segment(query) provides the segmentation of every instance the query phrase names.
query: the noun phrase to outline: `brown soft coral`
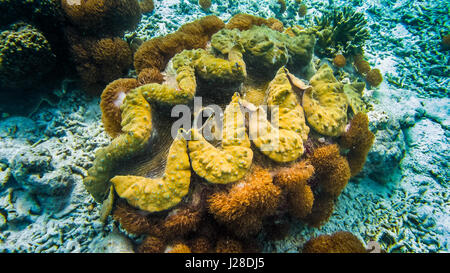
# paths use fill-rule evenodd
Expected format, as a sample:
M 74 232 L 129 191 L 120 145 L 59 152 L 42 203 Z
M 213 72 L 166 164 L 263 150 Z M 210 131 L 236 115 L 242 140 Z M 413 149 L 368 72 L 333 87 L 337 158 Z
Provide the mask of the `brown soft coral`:
M 138 81 L 139 85 L 144 85 L 152 83 L 156 83 L 160 84 L 163 83 L 164 79 L 164 77 L 158 69 L 154 68 L 145 68 L 139 73 L 138 77 Z
M 343 54 L 339 54 L 335 56 L 333 60 L 333 64 L 337 67 L 342 68 L 346 65 L 346 59 Z
M 139 213 L 139 211 L 129 205 L 125 202 L 120 201 L 116 206 L 113 212 L 113 216 L 114 220 L 118 221 L 122 227 L 128 232 L 137 235 L 148 234 L 151 229 L 151 224 L 147 217 Z
M 371 69 L 370 64 L 365 60 L 364 59 L 363 55 L 359 54 L 359 55 L 354 56 L 354 65 L 359 74 L 364 75 L 370 71 Z
M 139 22 L 141 18 L 141 10 L 138 0 L 86 0 L 80 1 L 66 0 L 62 0 L 61 3 L 69 22 L 83 32 L 93 35 L 122 35 L 127 30 L 133 30 Z
M 230 238 L 222 238 L 217 241 L 216 248 L 215 247 L 216 253 L 243 253 L 243 247 L 241 243 L 241 242 L 238 241 Z
M 165 238 L 171 238 L 184 236 L 190 232 L 197 230 L 201 221 L 202 212 L 187 208 L 183 208 L 185 209 L 174 210 L 161 222 L 160 227 L 164 234 Z
M 350 123 L 350 126 L 347 131 L 342 134 L 340 141 L 341 147 L 345 149 L 349 149 L 349 153 L 347 155 L 348 162 L 351 170 L 351 176 L 354 176 L 359 173 L 362 169 L 365 163 L 367 155 L 374 141 L 375 136 L 369 129 L 369 122 L 367 114 L 359 111 L 354 117 Z
M 223 223 L 239 236 L 244 236 L 254 234 L 260 230 L 262 226 L 262 221 L 264 217 L 271 215 L 275 212 L 279 204 L 281 190 L 272 183 L 272 178 L 269 172 L 259 167 L 255 167 L 243 180 L 233 185 L 231 189 L 227 192 L 221 192 L 213 194 L 208 200 L 209 206 L 209 210 L 219 222 Z
M 152 0 L 139 0 L 139 2 L 140 8 L 142 13 L 149 13 L 153 11 L 154 9 L 154 1 Z
M 367 252 L 363 244 L 356 236 L 349 232 L 340 231 L 330 235 L 321 235 L 308 241 L 303 247 L 303 253 L 365 253 Z
M 208 10 L 211 6 L 212 5 L 211 0 L 199 0 L 198 3 L 201 7 L 204 10 Z
M 189 241 L 189 246 L 193 254 L 194 253 L 211 253 L 212 251 L 212 246 L 210 241 L 207 237 L 201 236 L 193 239 Z
M 248 30 L 253 26 L 258 26 L 265 25 L 275 30 L 282 32 L 284 28 L 282 22 L 274 18 L 265 19 L 265 18 L 255 16 L 247 14 L 240 13 L 232 17 L 229 21 L 226 26 L 227 29 L 238 29 L 241 31 Z
M 328 221 L 332 214 L 334 210 L 334 202 L 335 202 L 333 197 L 325 194 L 318 194 L 315 198 L 311 212 L 304 220 L 308 224 L 313 227 L 320 227 Z
M 82 37 L 74 31 L 67 30 L 66 36 L 69 40 L 72 58 L 76 66 L 76 69 L 82 81 L 84 89 L 90 93 L 95 94 L 99 93 L 112 81 L 126 74 L 132 63 L 132 52 L 128 44 L 121 39 L 116 37 L 112 38 L 106 38 L 98 39 L 94 37 Z
M 319 186 L 324 193 L 337 197 L 346 186 L 351 174 L 349 165 L 347 161 L 340 153 L 338 145 L 334 144 L 321 147 L 316 149 L 309 159 L 315 170 L 316 174 L 316 178 Z
M 376 87 L 378 86 L 382 83 L 383 79 L 382 75 L 380 70 L 376 68 L 377 69 L 373 69 L 366 73 L 366 81 L 372 86 Z
M 307 182 L 314 172 L 314 167 L 307 161 L 302 161 L 288 168 L 282 168 L 274 175 L 274 184 L 280 186 L 287 194 L 289 209 L 292 215 L 298 218 L 303 218 L 310 214 L 313 206 L 314 198 L 313 192 Z
M 162 253 L 164 250 L 164 242 L 160 239 L 156 237 L 151 236 L 147 236 L 139 246 L 138 245 L 137 252 L 140 253 Z
M 105 130 L 113 139 L 122 133 L 121 120 L 121 114 L 120 107 L 122 104 L 122 102 L 128 92 L 138 86 L 136 79 L 128 78 L 130 79 L 119 79 L 112 82 L 106 87 L 102 93 L 101 98 L 100 106 L 102 111 L 102 120 Z
M 164 70 L 170 59 L 178 53 L 186 49 L 205 48 L 212 35 L 224 27 L 224 23 L 217 16 L 207 16 L 192 22 L 184 25 L 176 32 L 163 37 L 157 37 L 143 43 L 136 52 L 134 59 L 134 66 L 138 73 L 147 68 L 150 69 L 152 68 L 160 71 Z

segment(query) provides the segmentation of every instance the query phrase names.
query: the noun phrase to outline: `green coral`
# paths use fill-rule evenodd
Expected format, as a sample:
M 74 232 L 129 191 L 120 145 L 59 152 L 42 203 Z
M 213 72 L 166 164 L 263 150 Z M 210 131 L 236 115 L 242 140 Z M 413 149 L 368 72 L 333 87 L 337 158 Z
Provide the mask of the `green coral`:
M 369 38 L 369 31 L 365 28 L 367 23 L 363 13 L 356 12 L 350 7 L 345 7 L 339 10 L 335 8 L 325 11 L 321 17 L 315 17 L 315 22 L 316 26 L 309 30 L 316 33 L 318 39 L 316 49 L 316 53 L 320 56 L 334 57 L 337 53 L 341 52 L 347 56 L 354 55 L 358 53 L 361 53 L 366 40 Z
M 52 69 L 55 64 L 56 60 L 50 44 L 46 38 L 39 30 L 28 24 L 20 22 L 9 26 L 8 28 L 0 33 L 0 87 L 7 88 L 30 88 Z
M 303 95 L 303 106 L 308 123 L 318 132 L 323 135 L 330 136 L 339 136 L 344 132 L 347 121 L 347 111 L 348 105 L 347 98 L 343 90 L 343 84 L 337 81 L 333 74 L 332 70 L 329 66 L 324 64 L 311 79 L 310 82 L 312 88 L 306 90 Z

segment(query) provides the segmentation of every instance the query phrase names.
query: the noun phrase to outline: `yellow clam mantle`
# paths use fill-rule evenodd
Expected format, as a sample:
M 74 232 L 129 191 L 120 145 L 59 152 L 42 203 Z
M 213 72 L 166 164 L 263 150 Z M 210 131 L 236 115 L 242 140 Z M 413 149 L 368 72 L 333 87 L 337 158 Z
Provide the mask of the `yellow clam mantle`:
M 116 176 L 110 180 L 118 195 L 122 198 L 126 199 L 128 203 L 142 210 L 150 212 L 156 212 L 168 209 L 176 205 L 188 194 L 191 174 L 189 159 L 187 151 L 187 143 L 180 131 L 172 144 L 169 151 L 166 168 L 163 177 L 154 179 L 137 176 Z
M 215 147 L 208 142 L 206 140 L 197 129 L 192 129 L 191 140 L 188 144 L 190 158 L 193 170 L 200 176 L 204 178 L 209 182 L 213 183 L 224 184 L 235 182 L 244 177 L 251 165 L 253 157 L 253 153 L 250 147 L 250 142 L 245 131 L 244 116 L 240 109 L 239 101 L 239 97 L 236 93 L 232 99 L 231 103 L 226 107 L 223 120 L 222 145 L 221 149 Z

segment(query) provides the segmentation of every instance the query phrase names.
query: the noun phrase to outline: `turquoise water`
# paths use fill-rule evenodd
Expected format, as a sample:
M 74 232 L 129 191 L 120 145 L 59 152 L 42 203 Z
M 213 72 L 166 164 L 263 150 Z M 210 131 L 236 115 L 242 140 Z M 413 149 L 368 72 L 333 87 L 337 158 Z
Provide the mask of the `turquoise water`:
M 341 145 L 340 155 L 350 162 L 348 149 L 344 149 L 340 137 L 356 113 L 355 107 L 362 105 L 369 121 L 368 129 L 375 135 L 362 170 L 351 178 L 339 194 L 333 198 L 333 206 L 319 227 L 311 225 L 311 217 L 295 217 L 286 200 L 288 194 L 282 190 L 274 210 L 270 211 L 271 202 L 252 199 L 266 213 L 256 220 L 248 216 L 239 222 L 220 221 L 207 200 L 212 192 L 230 193 L 228 189 L 239 182 L 215 186 L 192 166 L 188 168 L 191 174 L 190 188 L 180 203 L 166 210 L 156 211 L 126 207 L 137 218 L 168 225 L 169 215 L 188 215 L 191 224 L 170 223 L 183 230 L 180 241 L 194 252 L 194 240 L 206 236 L 210 245 L 208 252 L 214 252 L 225 238 L 239 245 L 241 251 L 276 252 L 302 252 L 307 241 L 318 236 L 343 231 L 351 232 L 367 250 L 373 246 L 386 252 L 448 252 L 450 235 L 449 170 L 449 38 L 450 30 L 448 1 L 300 1 L 213 1 L 210 7 L 202 8 L 197 1 L 177 0 L 154 1 L 154 10 L 143 12 L 145 5 L 136 0 L 113 0 L 99 13 L 89 13 L 89 1 L 8 1 L 0 2 L 0 252 L 140 252 L 149 234 L 166 242 L 154 252 L 168 252 L 180 242 L 173 239 L 179 230 L 175 227 L 170 235 L 155 234 L 153 223 L 134 232 L 119 219 L 117 208 L 131 202 L 116 189 L 112 194 L 116 197 L 103 203 L 86 183 L 100 157 L 96 152 L 113 143 L 114 137 L 102 118 L 101 102 L 107 102 L 120 116 L 122 103 L 129 98 L 123 94 L 157 79 L 139 73 L 145 68 L 156 67 L 165 83 L 177 84 L 169 62 L 173 55 L 198 44 L 237 72 L 243 65 L 217 48 L 226 42 L 202 41 L 199 36 L 189 42 L 183 42 L 196 33 L 191 31 L 183 39 L 175 40 L 173 48 L 158 55 L 147 55 L 137 62 L 149 40 L 176 32 L 182 25 L 207 16 L 216 16 L 226 25 L 235 14 L 244 13 L 266 19 L 277 18 L 276 24 L 265 22 L 253 37 L 255 46 L 265 43 L 257 35 L 265 36 L 279 50 L 271 58 L 261 61 L 268 54 L 252 55 L 250 43 L 244 44 L 246 30 L 236 30 L 240 38 L 232 40 L 242 54 L 246 70 L 245 80 L 213 81 L 194 64 L 197 96 L 204 96 L 203 105 L 218 104 L 223 111 L 234 91 L 255 104 L 269 95 L 268 86 L 280 67 L 286 66 L 296 78 L 289 78 L 291 87 L 296 79 L 316 90 L 311 78 L 324 63 L 330 67 L 338 85 L 357 81 L 365 83 L 364 91 L 356 95 L 359 103 L 347 102 L 342 131 L 337 136 L 324 135 L 309 116 L 302 89 L 293 89 L 299 105 L 303 107 L 309 132 L 302 155 L 290 163 L 279 164 L 260 153 L 252 138 L 253 166 L 262 166 L 269 174 L 270 180 L 277 175 L 280 168 L 311 158 L 316 148 L 335 143 Z M 141 153 L 119 158 L 110 172 L 107 164 L 101 165 L 107 174 L 105 191 L 109 193 L 109 179 L 116 175 L 136 175 L 154 178 L 163 176 L 169 146 L 173 142 L 168 130 L 175 119 L 168 116 L 174 103 L 192 106 L 189 102 L 164 103 L 149 98 L 154 129 L 149 145 L 142 145 Z M 306 183 L 314 195 L 313 212 L 325 214 L 326 208 L 317 205 L 324 192 L 319 169 L 314 165 L 317 171 Z M 366 72 L 358 72 L 356 60 L 361 53 L 372 70 L 378 69 L 384 81 L 378 85 L 369 79 Z M 101 95 L 109 84 L 120 78 L 131 79 L 128 87 L 111 100 Z M 338 55 L 346 56 L 346 64 L 341 68 L 332 60 Z M 290 42 L 288 35 L 279 33 L 294 28 L 293 36 L 306 38 Z M 247 229 L 258 232 L 243 237 L 237 230 Z M 294 45 L 304 48 L 311 55 L 295 52 Z M 314 49 L 306 46 L 309 37 L 314 37 Z M 253 210 L 251 204 L 241 209 L 244 214 Z M 307 8 L 304 17 L 299 11 L 302 5 Z M 258 243 L 256 248 L 247 244 L 249 240 Z M 247 95 L 251 89 L 256 90 L 253 97 Z M 212 226 L 216 232 L 205 231 Z M 324 114 L 334 111 L 326 108 Z M 306 202 L 303 196 L 297 202 Z

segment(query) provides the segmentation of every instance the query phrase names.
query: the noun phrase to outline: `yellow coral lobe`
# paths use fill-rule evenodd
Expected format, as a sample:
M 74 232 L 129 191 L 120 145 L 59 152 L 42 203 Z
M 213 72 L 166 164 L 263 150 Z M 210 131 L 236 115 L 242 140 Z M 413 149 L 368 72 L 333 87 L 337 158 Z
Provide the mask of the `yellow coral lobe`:
M 275 78 L 269 85 L 268 106 L 272 107 L 272 119 L 278 124 L 278 128 L 269 122 L 266 118 L 266 114 L 263 108 L 258 107 L 256 111 L 250 115 L 250 134 L 255 145 L 264 154 L 276 162 L 290 162 L 295 160 L 304 153 L 303 141 L 308 138 L 309 130 L 306 124 L 302 108 L 298 102 L 287 75 L 287 69 L 280 68 Z
M 97 202 L 101 202 L 106 198 L 110 185 L 109 180 L 112 176 L 115 169 L 119 161 L 132 157 L 144 149 L 150 138 L 152 131 L 152 122 L 151 109 L 149 104 L 136 88 L 128 93 L 124 100 L 123 104 L 120 108 L 122 112 L 122 120 L 121 124 L 123 133 L 114 139 L 111 144 L 106 147 L 101 149 L 96 153 L 93 165 L 88 171 L 88 175 L 83 182 L 86 188 L 91 194 Z
M 239 96 L 235 94 L 230 104 L 226 107 L 223 122 L 222 145 L 221 149 L 215 147 L 208 142 L 196 128 L 192 129 L 191 139 L 188 143 L 189 153 L 193 170 L 200 176 L 212 183 L 225 184 L 234 182 L 244 177 L 252 163 L 253 153 L 250 147 L 250 142 L 245 131 L 244 116 L 240 109 L 239 101 Z
M 303 95 L 303 106 L 308 123 L 318 132 L 323 135 L 330 136 L 339 136 L 344 132 L 347 121 L 347 111 L 348 105 L 347 98 L 343 90 L 343 84 L 337 81 L 334 76 L 331 68 L 327 64 L 324 64 L 311 79 L 310 82 L 312 88 L 305 91 Z
M 164 175 L 160 178 L 155 179 L 135 176 L 117 176 L 111 179 L 111 181 L 118 195 L 122 198 L 126 199 L 129 204 L 142 210 L 150 212 L 156 212 L 168 209 L 178 204 L 183 197 L 187 195 L 189 189 L 191 173 L 186 141 L 180 131 L 171 146 L 168 154 L 167 163 Z

